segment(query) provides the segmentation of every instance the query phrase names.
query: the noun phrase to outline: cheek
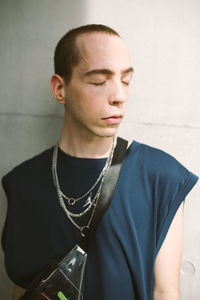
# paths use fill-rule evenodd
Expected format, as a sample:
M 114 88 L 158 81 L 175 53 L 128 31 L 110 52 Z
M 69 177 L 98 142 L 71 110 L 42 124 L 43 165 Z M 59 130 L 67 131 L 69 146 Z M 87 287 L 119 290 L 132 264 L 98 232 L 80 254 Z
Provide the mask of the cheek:
M 100 105 L 100 102 L 95 98 L 96 99 L 92 98 L 88 99 L 88 97 L 85 102 L 83 98 L 83 102 L 81 103 L 82 111 L 84 114 L 86 116 L 91 119 L 96 118 L 99 114 L 100 116 L 100 114 L 102 110 L 102 105 Z
M 93 116 L 101 115 L 102 111 L 105 107 L 105 101 L 106 97 L 107 89 L 99 89 L 96 87 L 91 86 L 79 85 L 79 88 L 77 88 L 78 85 L 74 86 L 73 85 L 71 89 L 69 92 L 68 98 L 69 102 L 69 106 L 70 106 L 74 113 L 78 114 L 81 118 L 81 120 L 85 116 L 91 119 L 93 118 Z
M 100 108 L 96 99 L 91 97 L 91 96 L 81 93 L 80 96 L 77 92 L 76 95 L 74 93 L 73 97 L 70 98 L 68 104 L 68 110 L 72 112 L 71 113 L 79 119 L 85 120 L 85 119 L 89 120 L 95 119 L 97 115 L 100 110 Z
M 79 101 L 78 101 L 81 108 L 86 114 L 90 114 L 90 117 L 92 117 L 91 113 L 96 113 L 101 110 L 103 105 L 104 105 L 103 98 L 103 96 L 101 92 L 99 92 L 95 91 L 91 89 L 80 93 L 78 96 Z

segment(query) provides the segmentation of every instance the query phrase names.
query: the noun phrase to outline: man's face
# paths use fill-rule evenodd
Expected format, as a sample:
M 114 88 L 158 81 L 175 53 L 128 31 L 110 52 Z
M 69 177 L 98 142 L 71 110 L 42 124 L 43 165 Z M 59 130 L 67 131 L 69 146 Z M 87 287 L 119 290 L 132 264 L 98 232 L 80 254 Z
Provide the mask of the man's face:
M 66 90 L 66 110 L 68 125 L 78 130 L 80 134 L 88 136 L 110 137 L 116 134 L 119 125 L 124 115 L 129 92 L 129 86 L 133 71 L 129 54 L 127 48 L 122 39 L 117 36 L 101 33 L 89 33 L 80 35 L 77 39 L 77 46 L 81 55 L 81 60 L 79 64 L 73 68 L 72 77 L 70 83 L 65 86 Z

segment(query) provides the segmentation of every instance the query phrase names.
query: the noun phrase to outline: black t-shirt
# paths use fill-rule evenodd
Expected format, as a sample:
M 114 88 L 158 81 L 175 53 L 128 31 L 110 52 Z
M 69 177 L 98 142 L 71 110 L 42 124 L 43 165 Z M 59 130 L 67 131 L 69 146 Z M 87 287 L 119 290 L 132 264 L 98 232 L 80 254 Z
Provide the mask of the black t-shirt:
M 125 157 L 112 202 L 102 219 L 98 227 L 89 249 L 88 258 L 86 266 L 85 295 L 85 300 L 108 300 L 112 299 L 141 300 L 152 300 L 153 284 L 153 271 L 155 259 L 166 235 L 173 218 L 179 206 L 196 182 L 198 178 L 190 172 L 171 156 L 162 151 L 134 141 L 130 146 Z M 3 184 L 8 200 L 8 213 L 2 239 L 2 243 L 5 254 L 5 263 L 8 274 L 15 283 L 26 288 L 43 267 L 68 253 L 80 238 L 80 232 L 69 220 L 60 206 L 53 181 L 51 169 L 52 159 L 52 148 L 18 166 L 3 178 Z M 91 187 L 100 173 L 105 163 L 105 159 L 84 159 L 71 157 L 59 150 L 58 155 L 58 174 L 61 190 L 69 196 L 81 196 Z

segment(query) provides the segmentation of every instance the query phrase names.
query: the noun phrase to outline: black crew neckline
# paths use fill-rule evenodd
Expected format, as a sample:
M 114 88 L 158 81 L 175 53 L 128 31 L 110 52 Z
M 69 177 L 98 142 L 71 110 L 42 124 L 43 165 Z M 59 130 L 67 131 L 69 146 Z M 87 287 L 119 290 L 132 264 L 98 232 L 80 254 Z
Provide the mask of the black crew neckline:
M 84 167 L 91 168 L 101 166 L 106 163 L 107 157 L 103 158 L 83 158 L 72 156 L 63 151 L 59 146 L 58 148 L 58 161 L 64 164 L 70 165 L 76 167 Z

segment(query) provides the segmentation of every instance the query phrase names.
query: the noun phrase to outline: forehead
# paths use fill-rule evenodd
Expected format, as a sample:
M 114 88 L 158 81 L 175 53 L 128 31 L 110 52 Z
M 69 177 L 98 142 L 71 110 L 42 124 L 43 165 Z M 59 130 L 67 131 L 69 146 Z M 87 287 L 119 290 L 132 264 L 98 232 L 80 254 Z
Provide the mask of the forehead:
M 127 47 L 121 38 L 117 36 L 104 33 L 87 33 L 80 35 L 77 39 L 76 44 L 79 50 L 81 57 L 81 61 L 78 67 L 89 68 L 97 68 L 120 69 L 125 69 L 131 66 L 131 59 Z

